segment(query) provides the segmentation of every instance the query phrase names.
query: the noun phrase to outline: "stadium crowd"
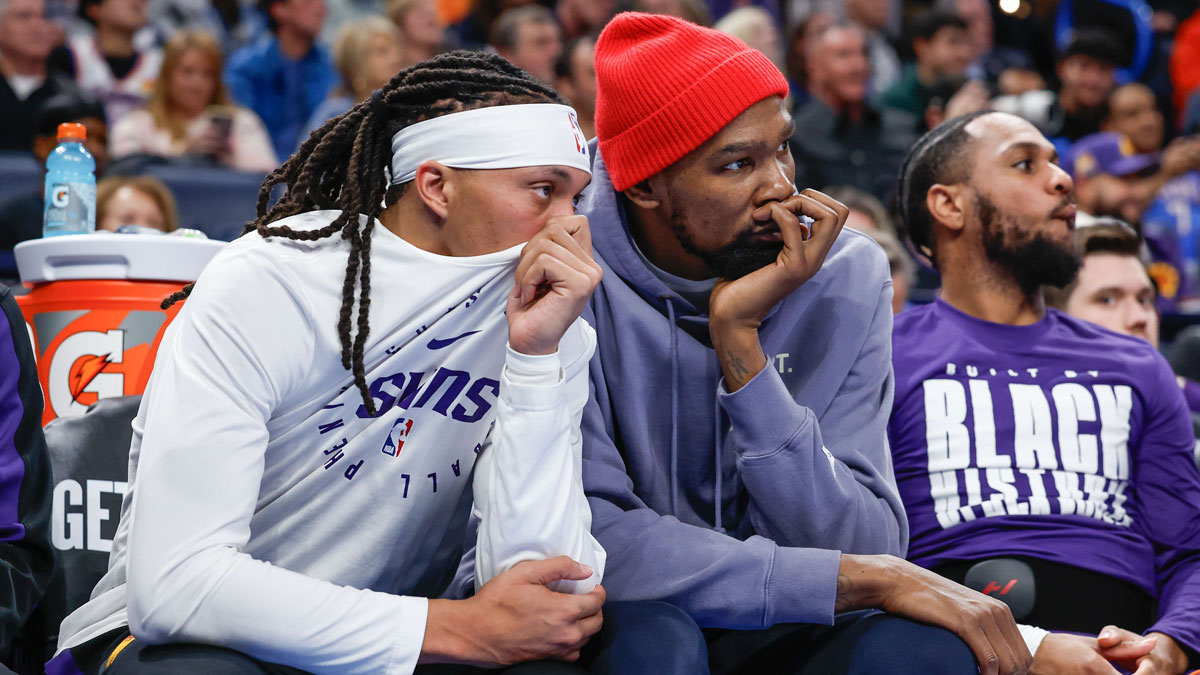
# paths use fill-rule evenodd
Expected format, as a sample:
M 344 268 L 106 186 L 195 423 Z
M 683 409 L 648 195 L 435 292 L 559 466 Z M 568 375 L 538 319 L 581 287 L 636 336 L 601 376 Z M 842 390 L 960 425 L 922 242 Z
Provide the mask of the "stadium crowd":
M 98 179 L 96 229 L 176 230 L 189 208 L 145 168 L 166 165 L 267 176 L 255 217 L 194 284 L 169 300 L 183 303 L 132 421 L 128 482 L 107 568 L 88 597 L 68 602 L 33 350 L 12 290 L 0 293 L 0 621 L 0 673 L 469 673 L 496 666 L 512 673 L 1188 673 L 1200 668 L 1200 72 L 1200 5 L 1182 0 L 0 0 L 0 154 L 47 160 L 61 123 L 84 124 Z M 41 189 L 0 202 L 0 249 L 41 236 Z M 424 447 L 437 461 L 405 454 L 402 499 L 391 473 L 357 474 L 384 437 L 385 456 Z M 425 161 L 496 145 L 492 164 Z M 429 473 L 433 489 L 409 500 L 409 477 Z M 409 163 L 404 143 L 428 153 Z

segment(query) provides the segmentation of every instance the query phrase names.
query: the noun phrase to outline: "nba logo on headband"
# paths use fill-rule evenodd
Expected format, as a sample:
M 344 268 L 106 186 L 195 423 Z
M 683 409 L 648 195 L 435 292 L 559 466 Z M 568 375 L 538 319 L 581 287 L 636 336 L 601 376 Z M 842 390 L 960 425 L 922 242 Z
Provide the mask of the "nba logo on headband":
M 568 115 L 574 137 L 577 152 L 587 157 L 587 140 L 578 122 L 577 113 L 573 110 L 568 110 Z

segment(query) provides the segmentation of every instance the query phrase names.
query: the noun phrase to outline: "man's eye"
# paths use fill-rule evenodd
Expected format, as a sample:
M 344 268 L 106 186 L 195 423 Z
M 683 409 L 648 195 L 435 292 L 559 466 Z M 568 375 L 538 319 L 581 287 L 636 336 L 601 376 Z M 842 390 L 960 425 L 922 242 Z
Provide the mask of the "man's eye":
M 574 207 L 578 207 L 579 203 L 580 203 L 582 198 L 582 193 L 575 195 L 572 199 L 572 203 Z
M 539 196 L 546 199 L 550 198 L 552 189 L 550 186 L 539 186 L 534 188 L 534 191 L 538 193 Z
M 732 171 L 736 171 L 748 167 L 751 163 L 749 159 L 742 158 L 729 163 L 723 166 L 722 169 Z
M 786 140 L 781 143 L 777 149 L 777 152 L 785 152 L 789 151 L 790 147 L 790 140 Z
M 1032 161 L 1028 159 L 1018 161 L 1018 162 L 1013 165 L 1014 167 L 1024 171 L 1029 170 L 1032 166 Z
M 1112 295 L 1103 295 L 1096 298 L 1096 303 L 1106 306 L 1113 306 L 1116 302 L 1116 297 Z

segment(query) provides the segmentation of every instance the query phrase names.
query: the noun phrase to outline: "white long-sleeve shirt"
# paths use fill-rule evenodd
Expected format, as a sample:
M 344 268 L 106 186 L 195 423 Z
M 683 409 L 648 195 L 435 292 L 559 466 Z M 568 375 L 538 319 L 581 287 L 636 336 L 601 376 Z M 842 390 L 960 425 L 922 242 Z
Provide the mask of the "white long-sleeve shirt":
M 376 223 L 371 254 L 370 332 L 365 347 L 366 379 L 379 413 L 371 419 L 341 360 L 337 326 L 348 247 L 340 237 L 307 243 L 249 234 L 228 245 L 203 271 L 193 293 L 165 335 L 134 426 L 129 483 L 108 572 L 86 604 L 63 621 L 59 648 L 72 647 L 127 623 L 138 639 L 221 644 L 260 659 L 319 673 L 409 673 L 417 662 L 424 634 L 428 600 L 444 588 L 455 571 L 472 502 L 472 469 L 479 530 L 476 573 L 482 582 L 521 561 L 565 554 L 595 570 L 591 580 L 565 585 L 565 590 L 589 591 L 602 576 L 606 554 L 589 533 L 591 514 L 581 488 L 579 422 L 588 394 L 587 365 L 596 344 L 592 327 L 577 319 L 553 355 L 533 357 L 506 350 L 507 326 L 504 310 L 521 248 L 475 257 L 444 257 L 418 249 Z M 297 215 L 279 223 L 297 229 L 317 228 L 332 222 L 336 211 Z

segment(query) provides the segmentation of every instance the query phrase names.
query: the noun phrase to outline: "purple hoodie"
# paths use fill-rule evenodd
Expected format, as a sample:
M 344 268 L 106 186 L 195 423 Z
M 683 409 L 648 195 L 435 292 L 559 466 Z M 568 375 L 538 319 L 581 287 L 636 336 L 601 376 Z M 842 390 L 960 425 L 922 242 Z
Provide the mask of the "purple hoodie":
M 867 237 L 847 229 L 842 232 L 819 273 L 775 308 L 759 330 L 769 365 L 735 394 L 725 393 L 720 367 L 710 343 L 707 315 L 667 287 L 639 257 L 601 155 L 594 150 L 593 177 L 578 210 L 589 218 L 595 250 L 606 274 L 584 315 L 597 331 L 599 347 L 591 365 L 592 395 L 583 417 L 583 481 L 593 509 L 593 531 L 609 554 L 604 583 L 611 600 L 661 599 L 683 608 L 702 626 L 753 630 L 784 622 L 832 623 L 840 552 L 904 554 L 908 529 L 890 465 L 885 430 L 893 394 L 890 342 L 892 289 L 884 252 Z

